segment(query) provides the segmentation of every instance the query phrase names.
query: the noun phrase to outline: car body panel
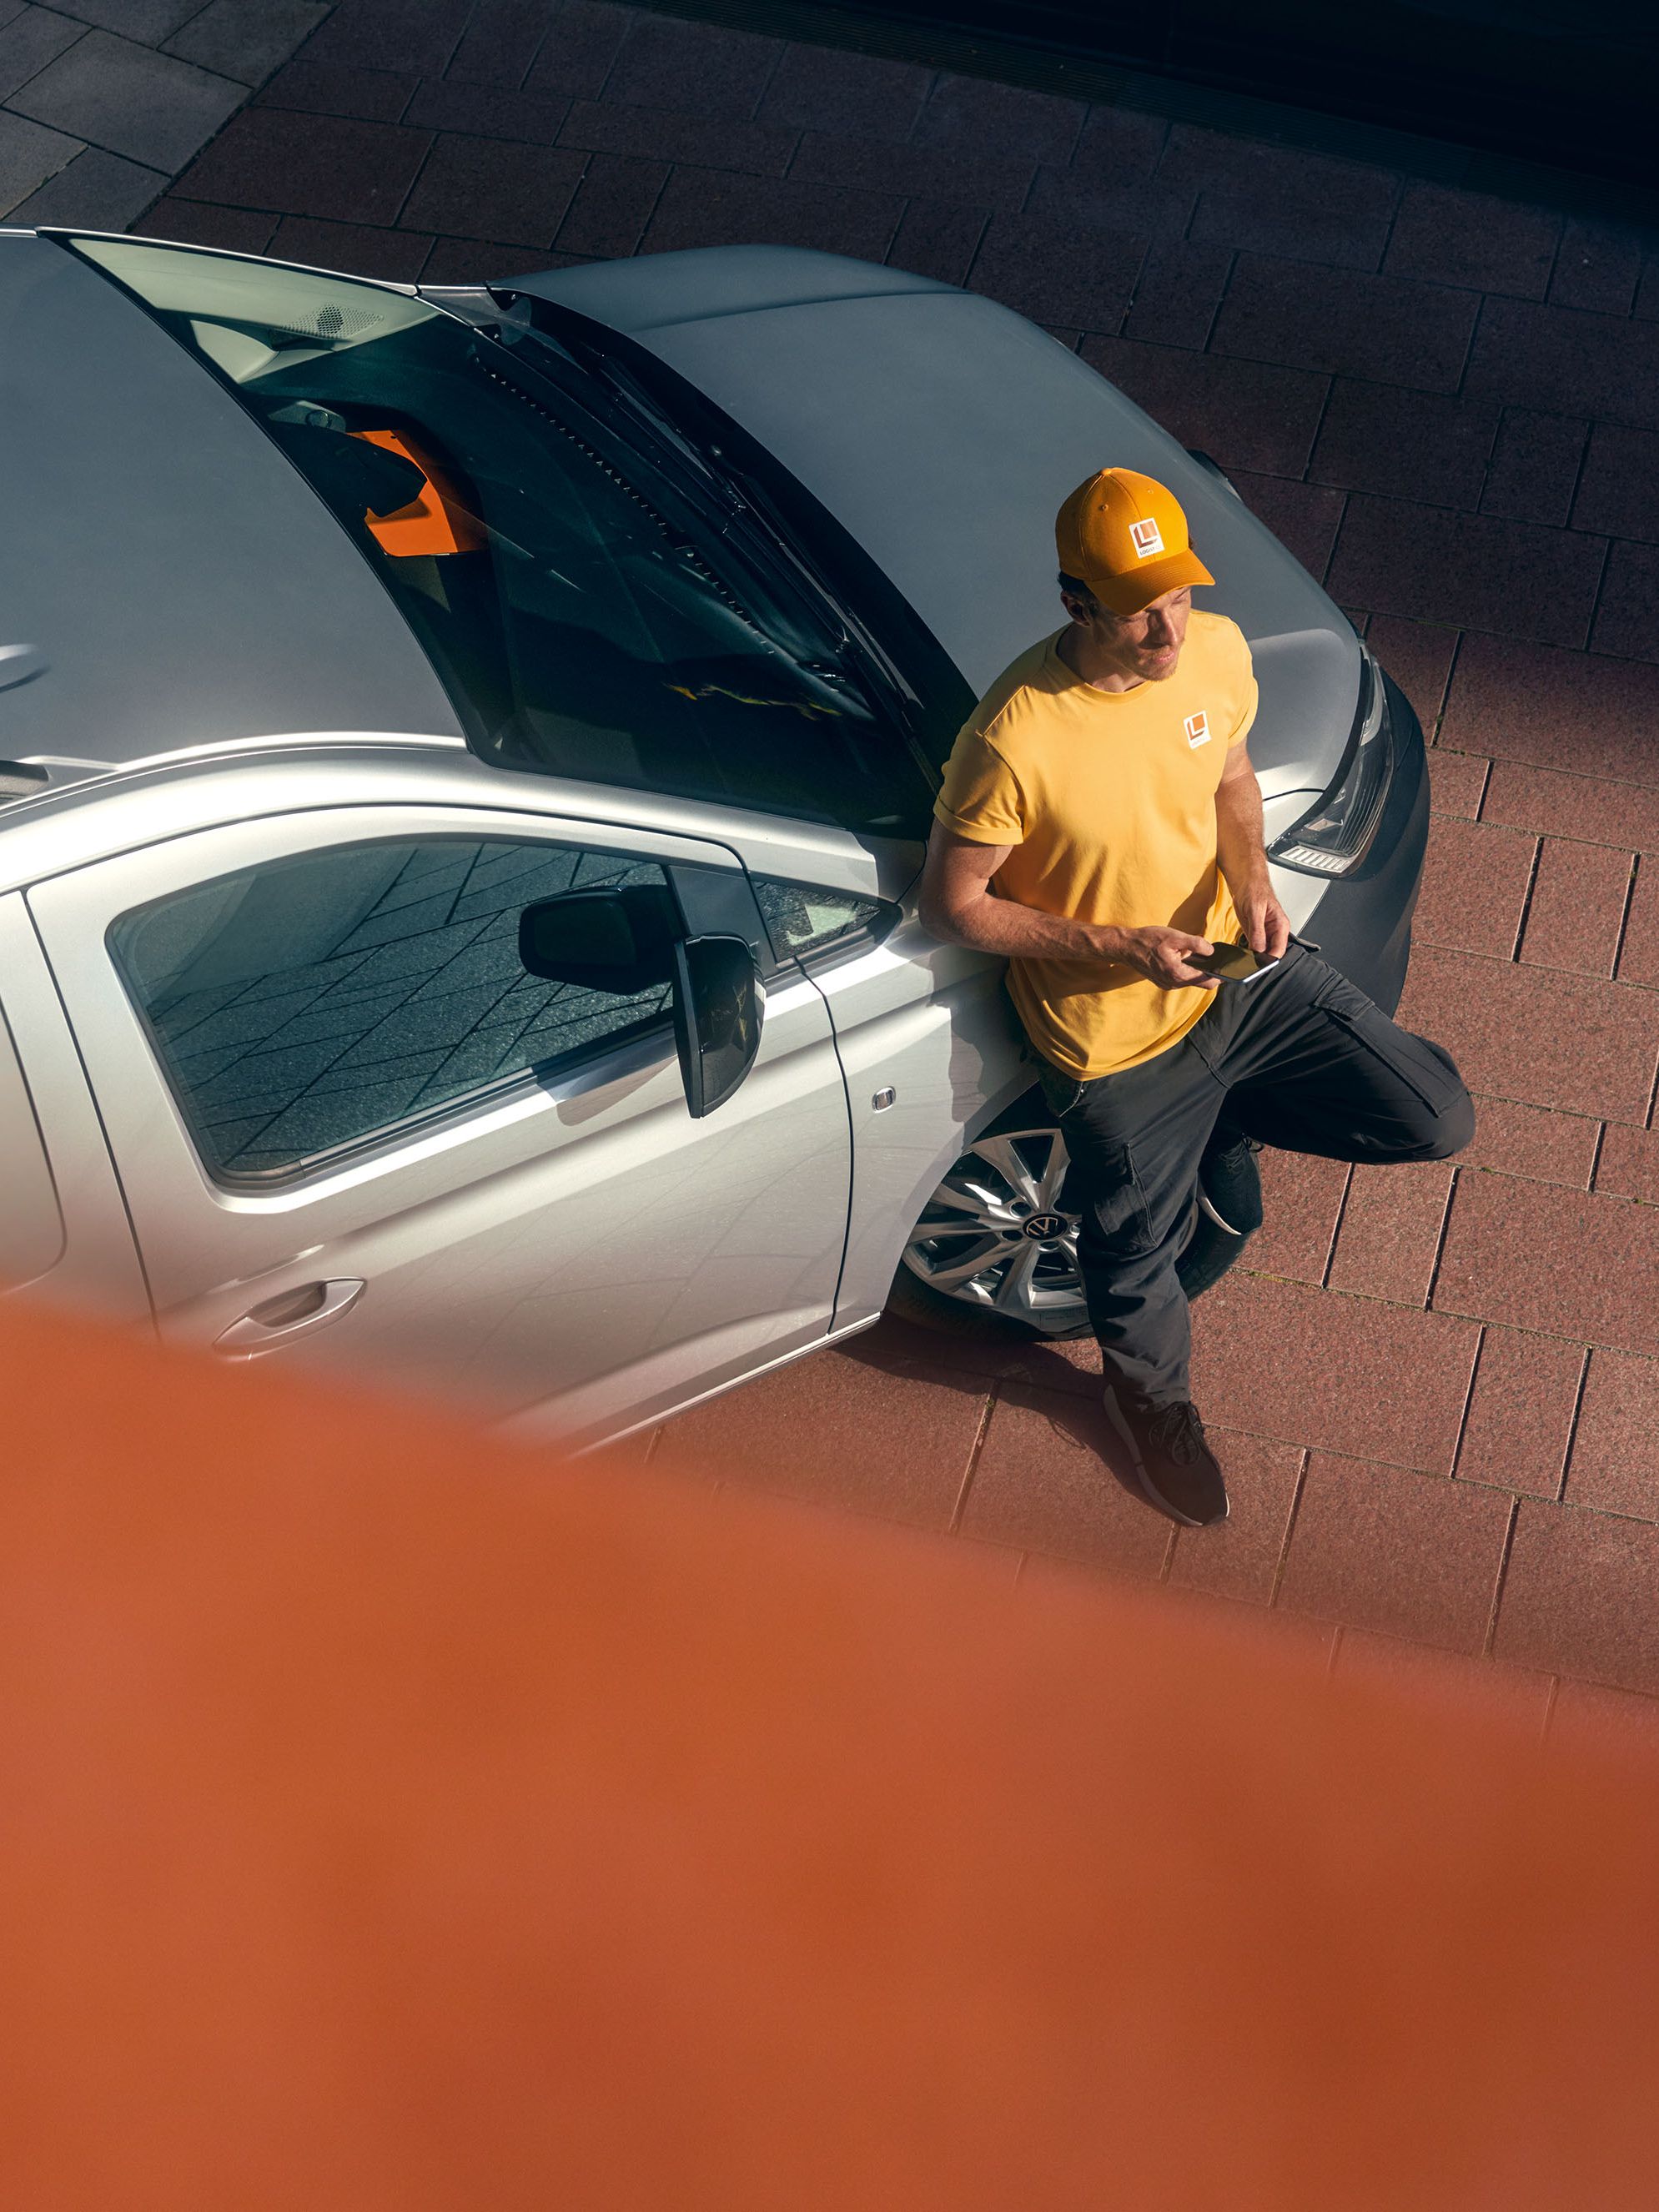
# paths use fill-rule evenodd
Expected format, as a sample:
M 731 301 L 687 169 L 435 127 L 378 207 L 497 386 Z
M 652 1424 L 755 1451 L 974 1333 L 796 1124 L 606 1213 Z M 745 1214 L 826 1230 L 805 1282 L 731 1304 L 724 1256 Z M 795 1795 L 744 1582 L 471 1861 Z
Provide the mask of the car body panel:
M 860 895 L 896 899 L 915 876 L 921 848 L 907 842 L 854 836 L 836 826 L 757 813 L 726 805 L 494 767 L 472 756 L 461 741 L 341 731 L 297 734 L 264 744 L 146 763 L 0 807 L 0 890 L 21 885 L 185 831 L 313 807 L 397 802 L 525 811 L 556 823 L 579 820 L 706 839 L 735 851 L 740 839 L 752 867 L 784 875 L 797 863 L 810 866 L 811 880 Z
M 1351 624 L 1227 486 L 1077 356 L 1024 318 L 982 296 L 840 257 L 755 246 L 696 250 L 512 279 L 510 289 L 545 297 L 625 332 L 686 379 L 762 443 L 848 531 L 900 592 L 978 696 L 1020 651 L 1063 622 L 1054 581 L 1054 516 L 1067 493 L 1105 465 L 1139 468 L 1168 483 L 1188 509 L 1194 544 L 1217 580 L 1202 601 L 1237 622 L 1256 654 L 1262 702 L 1250 750 L 1265 791 L 1323 790 L 1340 762 L 1358 692 L 1360 651 Z
M 908 911 L 891 934 L 859 957 L 818 976 L 830 1006 L 847 1084 L 853 1134 L 853 1191 L 847 1254 L 836 1310 L 837 1326 L 875 1318 L 884 1307 L 903 1245 L 929 1197 L 973 1136 L 1032 1085 L 1036 1068 L 1003 986 L 1003 963 L 937 942 Z
M 617 330 L 640 336 L 665 325 L 840 300 L 901 295 L 955 294 L 958 287 L 873 262 L 799 246 L 738 245 L 682 250 L 581 264 L 576 268 L 503 280 L 509 290 L 541 289 Z M 449 287 L 416 287 L 440 298 Z
M 98 1112 L 58 992 L 20 891 L 0 896 L 0 987 L 4 999 L 0 1054 L 6 1052 L 8 1033 L 27 1101 L 12 1091 L 9 1109 L 21 1121 L 24 1108 L 36 1126 L 62 1226 L 61 1243 L 52 1256 L 38 1221 L 29 1241 L 36 1263 L 32 1278 L 24 1263 L 22 1239 L 8 1237 L 0 1289 L 20 1290 L 123 1321 L 149 1320 L 151 1302 Z M 23 1125 L 25 1171 L 38 1168 Z
M 490 768 L 455 744 L 337 736 L 130 769 L 103 780 L 98 805 L 82 789 L 12 807 L 0 845 L 0 883 L 33 884 L 38 909 L 55 881 L 76 884 L 100 860 L 133 858 L 141 875 L 173 840 L 256 823 L 267 848 L 285 822 L 325 808 L 349 815 L 371 805 L 441 807 L 457 824 L 511 805 L 546 836 L 699 839 L 759 873 L 901 904 L 900 924 L 878 946 L 816 973 L 812 988 L 828 1004 L 838 1054 L 854 1083 L 850 1110 L 859 1132 L 847 1249 L 835 1310 L 837 1328 L 872 1319 L 880 1311 L 913 1212 L 970 1135 L 1028 1085 L 1031 1072 L 1001 983 L 1002 963 L 928 938 L 915 920 L 913 892 L 921 850 L 903 842 L 857 837 L 830 826 Z M 239 1259 L 211 1259 L 231 1221 L 215 1215 L 210 1241 L 185 1255 L 175 1275 L 158 1268 L 157 1304 L 185 1310 L 169 1326 L 198 1338 L 238 1317 L 248 1302 L 221 1297 L 198 1312 L 189 1302 L 213 1271 L 239 1279 L 266 1267 L 261 1298 L 288 1287 L 289 1275 L 264 1247 Z M 556 1414 L 527 1412 L 525 1428 L 604 1421 L 627 1395 L 601 1376 L 567 1393 Z M 325 1359 L 369 1337 L 368 1304 L 313 1347 Z M 175 1152 L 184 1139 L 146 1054 L 147 1095 Z M 100 951 L 97 1034 L 118 1014 Z M 686 1389 L 713 1387 L 698 1361 L 715 1350 L 711 1343 L 682 1359 Z M 659 1373 L 644 1400 L 654 1412 L 676 1401 L 677 1378 Z M 869 1101 L 884 1086 L 897 1092 L 894 1109 L 876 1114 Z M 831 1082 L 841 1112 L 842 1073 L 826 1060 L 818 1073 Z M 722 1185 L 710 1186 L 710 1206 L 733 1203 Z M 750 1371 L 754 1360 L 732 1349 L 733 1373 Z M 191 1194 L 202 1179 L 194 1167 L 179 1188 Z M 782 1018 L 775 995 L 767 1024 Z M 121 1081 L 138 1080 L 134 1060 Z M 285 1356 L 310 1356 L 298 1343 Z
M 454 1393 L 487 1415 L 520 1415 L 558 1393 L 565 1424 L 611 1419 L 823 1337 L 830 1324 L 848 1212 L 849 1145 L 844 1096 L 823 995 L 802 976 L 770 994 L 757 1061 L 736 1097 L 707 1121 L 690 1121 L 672 1038 L 665 1028 L 569 1073 L 492 1093 L 301 1180 L 230 1188 L 210 1178 L 103 942 L 117 916 L 149 900 L 274 858 L 370 840 L 447 835 L 562 842 L 736 871 L 733 856 L 702 841 L 497 810 L 380 805 L 301 810 L 169 838 L 36 884 L 27 898 L 99 1098 L 163 1334 L 211 1345 L 256 1309 L 317 1284 L 361 1281 L 367 1288 L 330 1326 L 293 1343 L 293 1355 L 421 1385 L 440 1370 Z
M 230 395 L 118 287 L 48 238 L 0 232 L 0 463 L 12 526 L 0 538 L 0 642 L 30 644 L 46 660 L 45 672 L 0 693 L 0 757 L 118 762 L 196 744 L 317 727 L 406 728 L 459 736 L 456 714 L 415 638 L 356 549 L 303 478 Z

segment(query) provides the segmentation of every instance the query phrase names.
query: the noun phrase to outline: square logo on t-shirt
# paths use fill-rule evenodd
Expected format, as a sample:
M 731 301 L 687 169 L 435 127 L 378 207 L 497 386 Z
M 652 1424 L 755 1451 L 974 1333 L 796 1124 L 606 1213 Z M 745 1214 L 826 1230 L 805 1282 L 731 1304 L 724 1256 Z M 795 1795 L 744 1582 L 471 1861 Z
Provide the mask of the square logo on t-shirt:
M 1133 520 L 1130 526 L 1130 538 L 1139 556 L 1143 559 L 1164 551 L 1164 543 L 1157 520 L 1152 517 Z
M 1189 746 L 1194 748 L 1208 740 L 1211 734 L 1206 712 L 1201 710 L 1185 718 L 1184 727 Z

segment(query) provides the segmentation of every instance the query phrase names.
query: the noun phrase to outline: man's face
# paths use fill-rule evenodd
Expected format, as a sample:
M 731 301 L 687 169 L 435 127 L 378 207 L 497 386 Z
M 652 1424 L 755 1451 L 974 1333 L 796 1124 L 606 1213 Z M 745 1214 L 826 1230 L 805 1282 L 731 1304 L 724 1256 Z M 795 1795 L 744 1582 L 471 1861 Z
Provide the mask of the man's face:
M 1097 604 L 1092 609 L 1068 593 L 1062 599 L 1073 620 L 1088 631 L 1097 653 L 1105 657 L 1123 673 L 1153 682 L 1169 678 L 1176 668 L 1191 608 L 1191 586 L 1182 586 L 1165 593 L 1134 616 L 1118 617 Z

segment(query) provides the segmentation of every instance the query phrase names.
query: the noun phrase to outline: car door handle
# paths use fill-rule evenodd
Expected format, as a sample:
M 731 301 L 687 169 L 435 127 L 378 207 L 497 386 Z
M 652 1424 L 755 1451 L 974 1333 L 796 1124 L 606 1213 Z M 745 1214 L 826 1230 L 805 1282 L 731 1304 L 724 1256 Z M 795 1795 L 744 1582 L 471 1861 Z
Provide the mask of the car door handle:
M 339 1318 L 355 1304 L 367 1285 L 361 1279 L 337 1279 L 312 1283 L 279 1294 L 259 1304 L 220 1334 L 214 1347 L 224 1356 L 246 1358 L 282 1346 Z

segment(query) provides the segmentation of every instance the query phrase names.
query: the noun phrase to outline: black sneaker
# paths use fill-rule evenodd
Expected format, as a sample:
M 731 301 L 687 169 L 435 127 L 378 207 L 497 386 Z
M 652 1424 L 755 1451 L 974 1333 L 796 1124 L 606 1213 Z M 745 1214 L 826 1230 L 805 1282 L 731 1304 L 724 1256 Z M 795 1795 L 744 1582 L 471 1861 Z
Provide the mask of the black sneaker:
M 1203 1425 L 1194 1407 L 1184 1400 L 1157 1407 L 1121 1384 L 1107 1383 L 1103 1401 L 1108 1420 L 1128 1449 L 1142 1490 L 1155 1504 L 1186 1526 L 1215 1525 L 1228 1517 L 1229 1502 L 1220 1468 L 1205 1441 Z
M 1198 1182 L 1199 1203 L 1205 1214 L 1218 1228 L 1243 1240 L 1261 1226 L 1263 1216 L 1260 1176 L 1256 1157 L 1261 1148 L 1258 1141 L 1239 1133 L 1229 1141 L 1224 1133 L 1220 1146 L 1206 1150 L 1200 1160 Z

